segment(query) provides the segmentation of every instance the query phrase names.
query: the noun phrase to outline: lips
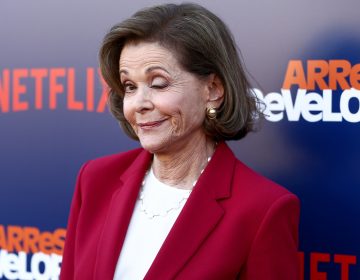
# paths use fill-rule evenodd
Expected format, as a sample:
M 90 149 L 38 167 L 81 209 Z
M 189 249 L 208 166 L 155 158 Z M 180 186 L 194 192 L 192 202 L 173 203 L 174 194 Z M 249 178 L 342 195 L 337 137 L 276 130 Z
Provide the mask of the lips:
M 165 119 L 163 119 L 163 120 L 147 122 L 138 123 L 137 125 L 141 128 L 144 129 L 149 129 L 154 128 L 159 126 L 165 121 L 167 120 Z

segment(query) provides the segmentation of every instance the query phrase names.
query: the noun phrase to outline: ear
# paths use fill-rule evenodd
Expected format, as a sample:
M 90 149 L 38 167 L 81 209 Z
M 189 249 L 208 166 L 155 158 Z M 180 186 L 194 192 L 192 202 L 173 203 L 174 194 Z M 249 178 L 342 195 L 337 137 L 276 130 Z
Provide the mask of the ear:
M 208 79 L 208 83 L 207 85 L 208 89 L 207 102 L 207 107 L 218 108 L 219 108 L 223 101 L 224 97 L 224 87 L 222 82 L 220 78 L 215 74 L 210 74 Z

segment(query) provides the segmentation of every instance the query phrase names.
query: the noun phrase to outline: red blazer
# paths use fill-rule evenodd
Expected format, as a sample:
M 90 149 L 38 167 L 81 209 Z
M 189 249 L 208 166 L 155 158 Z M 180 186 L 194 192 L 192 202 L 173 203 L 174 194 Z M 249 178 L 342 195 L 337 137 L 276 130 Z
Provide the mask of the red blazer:
M 220 143 L 207 167 L 201 176 L 146 275 L 144 279 L 151 280 L 181 279 L 188 280 L 225 280 L 229 279 L 254 280 L 298 280 L 299 276 L 297 252 L 298 236 L 299 202 L 296 196 L 285 189 L 256 173 L 239 161 L 225 143 Z M 94 279 L 103 280 L 113 279 L 114 272 L 142 181 L 153 156 L 142 148 L 131 151 L 94 160 L 84 165 L 79 174 L 70 214 L 64 252 L 60 279 L 65 280 L 75 279 L 84 280 Z M 143 252 L 139 251 L 139 259 Z

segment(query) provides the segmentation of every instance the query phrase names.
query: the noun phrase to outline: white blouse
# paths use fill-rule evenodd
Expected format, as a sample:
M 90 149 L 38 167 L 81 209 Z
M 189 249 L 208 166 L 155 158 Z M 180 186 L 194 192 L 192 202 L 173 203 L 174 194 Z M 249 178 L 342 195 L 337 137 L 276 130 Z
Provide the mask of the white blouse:
M 191 190 L 178 189 L 165 184 L 159 181 L 155 176 L 151 168 L 149 172 L 145 177 L 142 189 L 136 203 L 119 258 L 117 264 L 114 276 L 114 280 L 132 280 L 143 279 L 161 247 L 165 239 L 178 216 L 191 192 Z

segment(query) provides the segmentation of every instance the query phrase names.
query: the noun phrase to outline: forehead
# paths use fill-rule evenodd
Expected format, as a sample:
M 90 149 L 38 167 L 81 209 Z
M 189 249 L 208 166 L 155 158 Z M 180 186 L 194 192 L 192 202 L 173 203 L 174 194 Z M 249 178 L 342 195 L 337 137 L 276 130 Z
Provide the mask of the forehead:
M 126 70 L 137 69 L 137 70 L 148 67 L 155 66 L 160 66 L 164 67 L 169 68 L 169 70 L 179 67 L 179 63 L 172 52 L 158 43 L 154 42 L 130 42 L 126 43 L 121 52 L 120 56 L 119 65 L 120 69 Z

